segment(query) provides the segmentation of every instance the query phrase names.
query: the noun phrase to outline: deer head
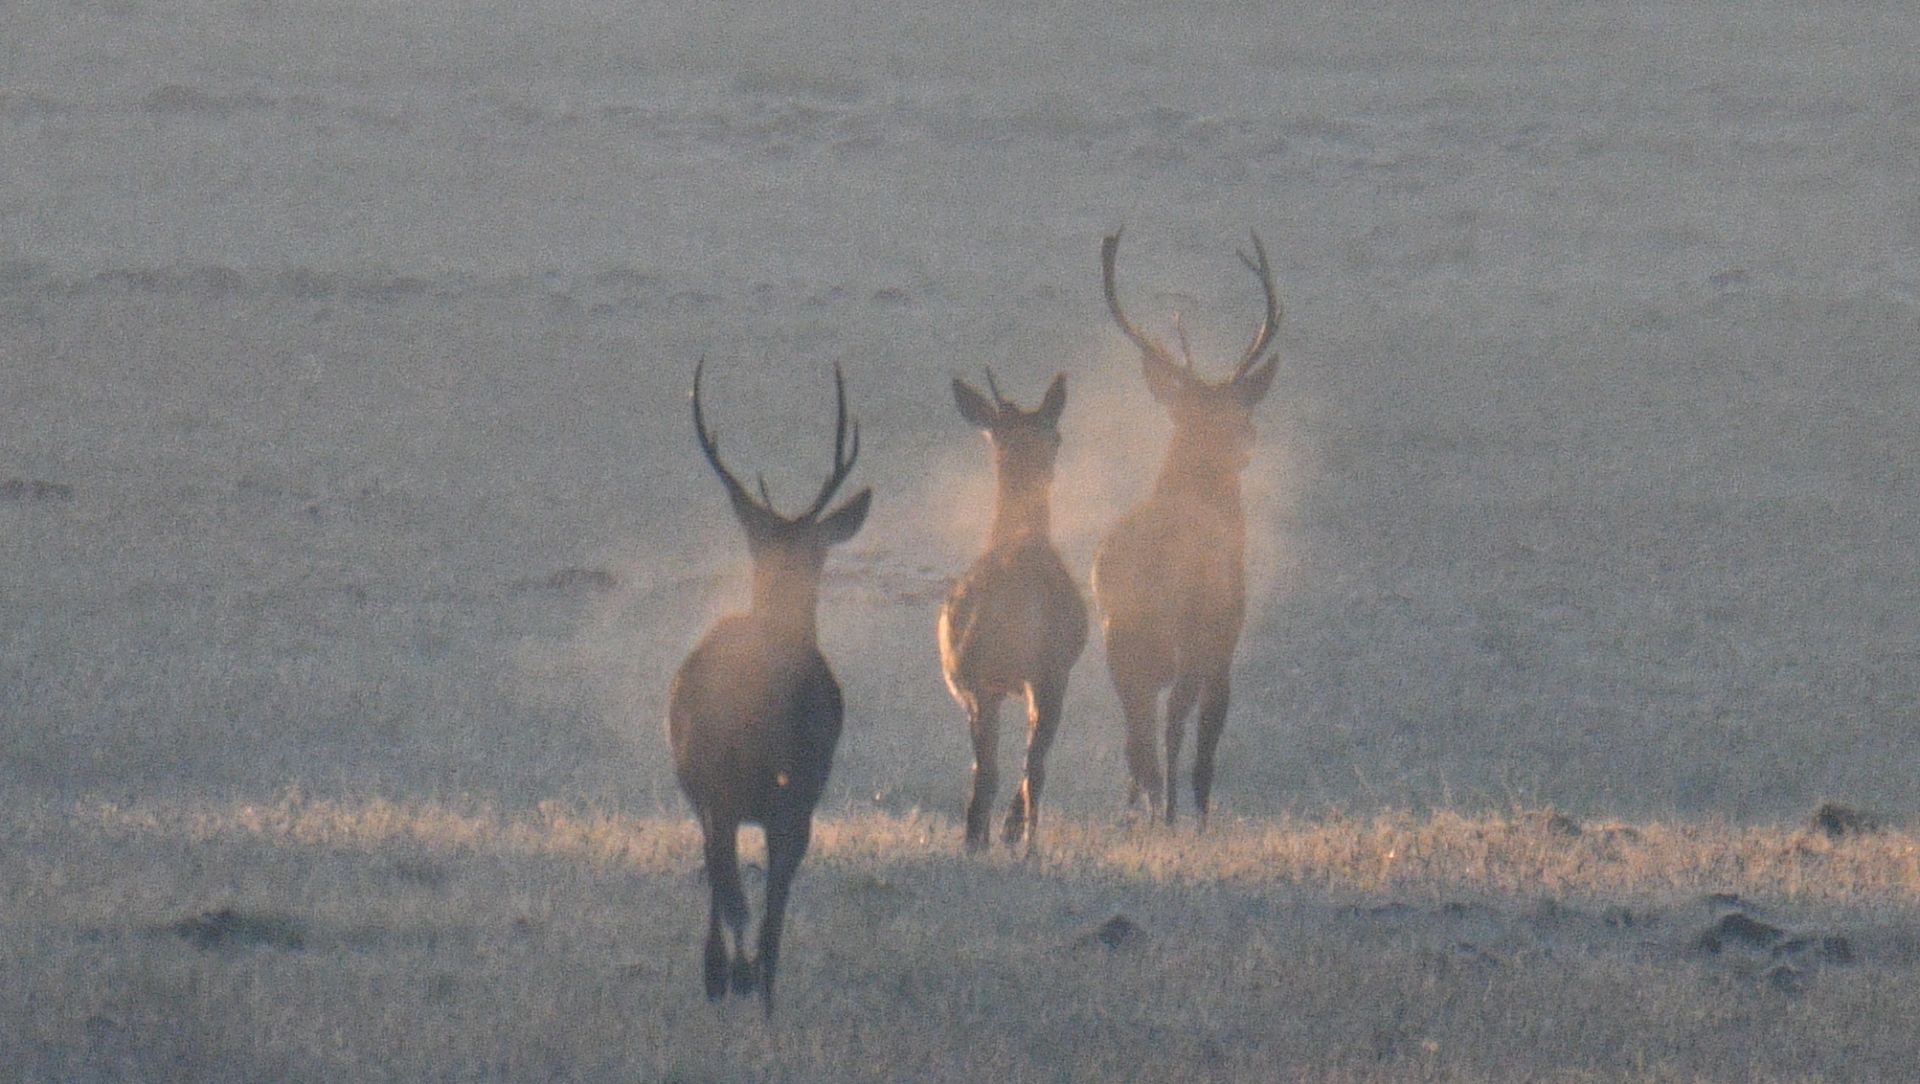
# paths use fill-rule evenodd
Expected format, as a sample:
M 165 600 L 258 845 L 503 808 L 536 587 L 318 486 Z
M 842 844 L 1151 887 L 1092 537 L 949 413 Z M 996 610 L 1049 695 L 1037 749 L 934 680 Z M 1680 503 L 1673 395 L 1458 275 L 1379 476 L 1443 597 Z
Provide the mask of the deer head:
M 1054 460 L 1060 444 L 1058 424 L 1066 402 L 1066 374 L 1056 375 L 1036 409 L 1026 410 L 1002 396 L 990 368 L 985 371 L 991 400 L 963 380 L 955 378 L 952 385 L 957 407 L 963 418 L 983 431 L 993 448 L 996 471 L 1004 475 L 1013 474 L 1045 482 L 1051 478 Z
M 705 361 L 696 364 L 692 394 L 692 410 L 697 439 L 707 460 L 724 485 L 736 517 L 746 534 L 754 568 L 754 606 L 771 606 L 778 609 L 804 608 L 810 624 L 827 549 L 852 538 L 864 523 L 871 502 L 871 488 L 864 489 L 828 514 L 825 509 L 852 469 L 859 453 L 858 424 L 848 418 L 844 378 L 838 365 L 834 366 L 837 412 L 832 470 L 813 502 L 796 516 L 786 516 L 776 510 L 763 475 L 757 478 L 758 499 L 744 487 L 721 460 L 717 439 L 706 423 L 701 405 L 701 377 Z
M 1184 360 L 1177 360 L 1163 343 L 1139 330 L 1125 315 L 1117 297 L 1115 264 L 1121 234 L 1117 231 L 1104 239 L 1102 249 L 1104 291 L 1109 310 L 1122 331 L 1140 349 L 1143 372 L 1151 394 L 1168 409 L 1175 431 L 1169 459 L 1236 473 L 1249 463 L 1255 434 L 1251 411 L 1269 391 L 1277 366 L 1278 356 L 1265 356 L 1282 317 L 1268 258 L 1258 234 L 1252 235 L 1253 257 L 1239 251 L 1238 256 L 1260 282 L 1266 305 L 1263 321 L 1229 377 L 1211 382 L 1197 373 L 1184 328 L 1176 314 L 1175 327 Z
M 983 431 L 992 450 L 998 494 L 995 516 L 989 536 L 995 542 L 1034 531 L 1044 536 L 1048 526 L 1048 497 L 1061 438 L 1057 427 L 1066 402 L 1066 375 L 1057 374 L 1036 409 L 1027 410 L 1001 395 L 990 368 L 986 372 L 991 399 L 957 377 L 952 384 L 957 407 L 963 418 Z

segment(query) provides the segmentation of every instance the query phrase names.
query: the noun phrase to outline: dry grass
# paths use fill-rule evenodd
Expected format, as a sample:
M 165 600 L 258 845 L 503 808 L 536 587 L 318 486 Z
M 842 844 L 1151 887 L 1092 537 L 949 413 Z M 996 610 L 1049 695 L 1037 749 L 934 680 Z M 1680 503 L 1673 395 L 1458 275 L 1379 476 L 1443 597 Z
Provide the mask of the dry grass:
M 1910 1078 L 1920 1063 L 1915 779 L 1920 779 L 1920 484 L 1920 277 L 1912 139 L 1920 24 L 1868 3 L 1728 15 L 1726 4 L 1105 5 L 920 4 L 903 23 L 856 2 L 692 4 L 203 0 L 189 5 L 10 2 L 0 104 L 0 1055 L 0 1076 L 37 1080 L 1749 1080 Z M 944 582 L 975 552 L 990 487 L 945 387 L 983 362 L 1072 382 L 1054 526 L 1073 568 L 1151 480 L 1165 425 L 1099 303 L 1096 238 L 1124 222 L 1143 262 L 1144 320 L 1186 311 L 1205 357 L 1246 326 L 1244 272 L 1224 255 L 1253 227 L 1282 255 L 1284 373 L 1247 475 L 1252 591 L 1211 835 L 1135 833 L 1102 822 L 1123 780 L 1117 708 L 1094 645 L 1076 675 L 1048 789 L 1055 820 L 1039 858 L 963 860 L 952 821 L 968 767 L 964 726 L 941 685 L 931 629 Z M 815 471 L 823 367 L 844 363 L 868 441 L 874 520 L 831 567 L 820 618 L 849 710 L 817 849 L 797 886 L 781 1020 L 698 998 L 703 892 L 659 728 L 669 675 L 706 622 L 744 597 L 740 539 L 686 432 L 686 368 L 702 354 L 759 415 L 725 437 L 783 493 Z M 1833 796 L 1897 827 L 1838 840 L 1777 826 Z M 1119 914 L 1146 933 L 1111 948 L 1089 935 Z
M 1704 824 L 1579 825 L 1550 813 L 1222 823 L 1207 837 L 1056 820 L 1039 856 L 964 859 L 952 821 L 918 814 L 823 820 L 796 899 L 781 1017 L 769 1027 L 750 1009 L 702 1002 L 695 954 L 705 906 L 691 824 L 549 803 L 531 812 L 286 795 L 267 804 L 44 805 L 15 812 L 1 859 L 9 920 L 0 963 L 0 1057 L 44 1079 L 1160 1080 L 1797 1079 L 1896 1076 L 1920 1054 L 1909 1011 L 1920 996 L 1920 841 L 1900 830 L 1839 839 L 1787 829 Z M 1702 945 L 1723 914 L 1737 912 L 1778 933 L 1769 943 Z M 1096 932 L 1118 913 L 1141 931 L 1110 946 Z
M 1226 820 L 1205 834 L 1143 830 L 1133 825 L 1049 820 L 1043 844 L 1021 865 L 1053 876 L 1120 876 L 1154 884 L 1216 884 L 1250 888 L 1278 885 L 1358 892 L 1565 894 L 1630 897 L 1728 891 L 1793 903 L 1897 906 L 1920 902 L 1920 844 L 1904 831 L 1876 830 L 1838 838 L 1805 828 L 1704 823 L 1589 824 L 1546 808 L 1501 816 L 1385 812 L 1369 818 Z M 571 859 L 661 874 L 698 862 L 698 831 L 685 817 L 638 817 L 548 800 L 529 813 L 508 813 L 482 802 L 461 809 L 438 803 L 310 798 L 292 789 L 270 803 L 80 804 L 71 811 L 72 824 L 119 837 L 178 837 L 194 843 L 246 838 L 280 846 L 376 849 L 395 845 Z M 948 820 L 917 812 L 819 821 L 812 853 L 815 862 L 898 865 L 949 858 Z

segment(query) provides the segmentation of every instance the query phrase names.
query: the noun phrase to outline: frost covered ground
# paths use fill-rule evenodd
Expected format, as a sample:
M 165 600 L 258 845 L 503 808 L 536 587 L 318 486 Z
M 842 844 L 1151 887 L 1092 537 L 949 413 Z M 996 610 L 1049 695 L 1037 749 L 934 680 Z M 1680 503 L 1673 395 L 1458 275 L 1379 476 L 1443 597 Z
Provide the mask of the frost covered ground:
M 794 500 L 826 463 L 832 361 L 847 366 L 878 502 L 867 532 L 837 562 L 822 620 L 852 703 L 838 802 L 954 807 L 969 753 L 931 646 L 937 594 L 983 536 L 985 453 L 951 408 L 946 379 L 992 362 L 1016 395 L 1071 374 L 1059 531 L 1076 568 L 1155 466 L 1165 429 L 1099 299 L 1098 237 L 1124 223 L 1123 288 L 1161 329 L 1182 309 L 1205 357 L 1226 358 L 1250 335 L 1259 300 L 1231 249 L 1258 228 L 1275 254 L 1287 313 L 1281 376 L 1249 483 L 1258 595 L 1240 657 L 1221 799 L 1234 812 L 1541 801 L 1580 811 L 1787 818 L 1830 796 L 1909 816 L 1920 762 L 1920 494 L 1914 345 L 1920 325 L 1920 25 L 1903 5 L 1300 5 L 947 4 L 904 15 L 853 4 L 731 5 L 724 17 L 658 4 L 361 3 L 13 4 L 0 60 L 0 474 L 72 491 L 4 498 L 3 752 L 12 786 L 68 793 L 271 793 L 291 781 L 394 793 L 674 804 L 657 728 L 668 673 L 709 615 L 736 603 L 743 553 L 682 406 L 694 358 L 712 358 L 714 412 L 733 456 Z M 1105 813 L 1119 793 L 1115 707 L 1097 651 L 1080 668 L 1053 788 L 1068 809 Z
M 1286 309 L 1281 370 L 1248 481 L 1255 587 L 1215 798 L 1232 818 L 1553 806 L 1581 817 L 1797 823 L 1819 799 L 1845 800 L 1909 825 L 1920 808 L 1920 67 L 1920 17 L 1895 4 L 993 4 L 740 3 L 712 10 L 649 2 L 16 0 L 0 35 L 0 788 L 14 802 L 263 802 L 283 794 L 680 814 L 659 728 L 668 676 L 707 620 L 741 601 L 744 549 L 691 438 L 684 394 L 701 354 L 727 456 L 791 504 L 817 484 L 829 456 L 832 363 L 845 365 L 876 505 L 865 532 L 834 560 L 821 620 L 850 708 L 827 814 L 950 817 L 961 805 L 969 750 L 932 645 L 936 600 L 984 536 L 986 453 L 952 409 L 947 380 L 992 363 L 1008 391 L 1031 400 L 1056 370 L 1071 374 L 1056 530 L 1074 568 L 1152 474 L 1166 429 L 1099 297 L 1098 238 L 1124 224 L 1121 276 L 1135 316 L 1164 331 L 1176 309 L 1217 367 L 1251 336 L 1259 297 L 1232 252 L 1254 228 L 1267 239 Z M 1096 646 L 1078 669 L 1048 794 L 1068 821 L 1109 822 L 1122 794 L 1117 711 Z

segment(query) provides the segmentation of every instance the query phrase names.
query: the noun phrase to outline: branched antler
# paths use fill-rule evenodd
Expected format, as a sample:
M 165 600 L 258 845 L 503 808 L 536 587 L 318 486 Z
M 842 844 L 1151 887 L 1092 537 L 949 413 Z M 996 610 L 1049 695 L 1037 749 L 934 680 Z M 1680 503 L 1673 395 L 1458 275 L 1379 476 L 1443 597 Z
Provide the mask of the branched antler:
M 1186 331 L 1182 314 L 1176 310 L 1173 317 L 1176 337 L 1182 352 L 1187 370 L 1193 373 L 1195 366 L 1194 357 Z
M 1139 330 L 1126 317 L 1117 298 L 1116 285 L 1116 260 L 1121 230 L 1104 237 L 1102 248 L 1103 277 L 1105 297 L 1111 314 L 1125 335 L 1145 354 L 1153 360 L 1171 367 L 1177 367 L 1176 361 L 1162 344 Z
M 813 504 L 798 517 L 788 521 L 775 509 L 764 474 L 755 476 L 760 500 L 756 500 L 721 460 L 716 436 L 706 423 L 701 404 L 701 384 L 704 362 L 703 356 L 696 365 L 692 394 L 692 410 L 698 443 L 708 462 L 723 482 L 736 508 L 765 514 L 794 524 L 814 521 L 850 473 L 859 453 L 858 424 L 848 418 L 844 378 L 839 366 L 835 367 L 837 411 L 833 470 Z
M 1234 372 L 1232 379 L 1237 381 L 1249 372 L 1270 344 L 1282 318 L 1282 310 L 1273 281 L 1272 269 L 1262 242 L 1257 233 L 1250 231 L 1255 256 L 1250 259 L 1244 251 L 1236 252 L 1240 259 L 1259 279 L 1265 296 L 1266 310 L 1261 325 Z
M 691 399 L 692 410 L 697 440 L 707 460 L 727 489 L 730 498 L 737 506 L 756 507 L 750 494 L 720 459 L 717 439 L 706 423 L 701 406 L 701 382 L 704 365 L 703 355 L 696 364 Z M 765 487 L 763 480 L 761 487 L 764 495 Z
M 837 362 L 834 369 L 837 409 L 833 470 L 812 505 L 798 518 L 811 522 L 822 512 L 835 493 L 851 472 L 859 453 L 859 428 L 857 422 L 851 422 L 848 416 L 844 378 L 841 368 Z
M 1258 233 L 1252 233 L 1253 257 L 1242 251 L 1236 253 L 1242 262 L 1259 280 L 1265 300 L 1265 312 L 1260 326 L 1227 383 L 1238 382 L 1248 375 L 1271 344 L 1282 317 L 1282 310 L 1275 287 L 1270 261 Z M 1177 369 L 1181 363 L 1163 344 L 1141 331 L 1125 316 L 1117 297 L 1115 268 L 1121 232 L 1117 231 L 1104 239 L 1102 249 L 1103 282 L 1105 297 L 1111 314 L 1121 329 L 1152 362 Z M 1194 375 L 1194 358 L 1181 314 L 1174 315 L 1174 329 L 1188 376 Z

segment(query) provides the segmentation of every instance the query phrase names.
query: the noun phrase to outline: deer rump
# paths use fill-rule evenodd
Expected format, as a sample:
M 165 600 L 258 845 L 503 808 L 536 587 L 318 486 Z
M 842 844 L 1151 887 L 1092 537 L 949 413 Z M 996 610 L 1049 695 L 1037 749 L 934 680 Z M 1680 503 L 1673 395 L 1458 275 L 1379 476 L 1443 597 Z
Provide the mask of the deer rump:
M 841 730 L 842 694 L 829 666 L 818 650 L 784 648 L 756 634 L 750 623 L 737 616 L 724 619 L 699 643 L 676 675 L 670 695 L 669 740 L 680 784 L 701 817 L 721 822 L 740 821 L 764 823 L 782 808 L 811 810 L 823 793 Z
M 939 616 L 939 638 L 944 673 L 951 693 L 964 704 L 988 696 L 1019 694 L 1031 683 L 1066 672 L 1078 658 L 1087 640 L 1088 616 L 1076 583 L 1052 547 L 1041 538 L 992 549 L 977 560 L 949 592 Z

